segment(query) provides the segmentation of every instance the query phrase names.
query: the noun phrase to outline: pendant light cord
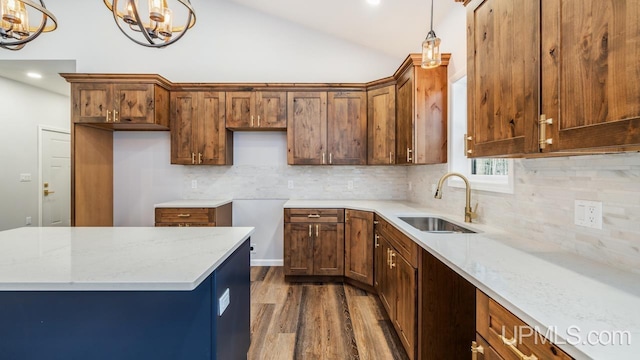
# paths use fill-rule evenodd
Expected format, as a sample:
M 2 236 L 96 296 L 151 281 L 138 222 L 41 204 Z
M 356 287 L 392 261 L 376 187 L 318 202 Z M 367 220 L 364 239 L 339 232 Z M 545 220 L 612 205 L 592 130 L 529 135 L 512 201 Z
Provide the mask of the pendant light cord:
M 430 32 L 433 32 L 433 6 L 434 0 L 432 0 L 431 3 L 431 17 Z

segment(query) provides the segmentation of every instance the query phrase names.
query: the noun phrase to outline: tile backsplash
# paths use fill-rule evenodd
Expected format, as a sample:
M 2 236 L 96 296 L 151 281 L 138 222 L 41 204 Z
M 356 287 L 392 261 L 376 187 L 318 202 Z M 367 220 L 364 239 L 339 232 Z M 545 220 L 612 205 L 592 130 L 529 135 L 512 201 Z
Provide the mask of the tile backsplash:
M 537 159 L 515 159 L 515 194 L 504 194 L 479 191 L 472 191 L 472 206 L 478 201 L 479 222 L 494 226 L 535 241 L 551 241 L 570 251 L 594 260 L 640 273 L 640 153 L 617 154 Z M 431 188 L 447 170 L 447 165 L 412 167 L 408 168 L 408 180 L 414 185 L 409 194 L 409 199 L 454 215 L 462 215 L 464 207 L 464 189 L 445 187 L 442 200 L 434 200 Z M 603 230 L 591 229 L 574 225 L 574 200 L 588 200 L 601 201 L 603 205 Z

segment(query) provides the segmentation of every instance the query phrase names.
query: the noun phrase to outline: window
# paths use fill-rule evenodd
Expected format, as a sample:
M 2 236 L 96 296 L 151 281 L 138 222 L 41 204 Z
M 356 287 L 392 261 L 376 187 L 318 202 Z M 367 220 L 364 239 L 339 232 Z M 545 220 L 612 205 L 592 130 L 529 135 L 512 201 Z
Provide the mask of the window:
M 513 159 L 468 159 L 464 152 L 464 137 L 467 132 L 467 75 L 453 76 L 450 89 L 450 124 L 449 131 L 450 137 L 449 142 L 450 146 L 449 151 L 450 156 L 449 171 L 459 172 L 466 176 L 469 180 L 473 189 L 505 193 L 513 193 L 514 179 Z M 454 177 L 448 179 L 448 185 L 455 187 L 464 187 L 464 183 L 458 178 Z

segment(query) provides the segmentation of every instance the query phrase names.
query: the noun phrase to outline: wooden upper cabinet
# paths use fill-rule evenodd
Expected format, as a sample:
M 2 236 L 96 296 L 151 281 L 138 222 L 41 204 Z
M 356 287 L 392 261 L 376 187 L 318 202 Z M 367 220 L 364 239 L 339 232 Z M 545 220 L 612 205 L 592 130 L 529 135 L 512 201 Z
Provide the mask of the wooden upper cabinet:
M 226 123 L 226 127 L 233 130 L 286 130 L 286 125 L 287 93 L 283 91 L 279 92 L 253 91 L 241 91 L 239 92 L 227 92 L 226 109 L 227 116 Z
M 376 89 L 367 91 L 368 123 L 368 154 L 367 163 L 371 165 L 376 165 L 395 164 L 396 130 L 396 92 L 395 85 L 391 85 Z
M 316 165 L 323 164 L 327 161 L 326 156 L 327 126 L 327 92 L 291 92 L 288 94 L 287 129 L 288 159 L 288 164 L 305 165 Z
M 233 161 L 232 153 L 233 143 L 232 133 L 225 128 L 225 111 L 225 92 L 200 92 L 176 91 L 171 93 L 171 121 L 172 125 L 171 138 L 171 163 L 187 165 L 231 165 Z
M 367 97 L 366 92 L 328 92 L 328 114 L 327 137 L 328 164 L 333 165 L 362 165 L 366 164 L 367 156 Z
M 640 2 L 633 0 L 599 1 L 595 0 L 575 1 L 562 0 L 556 1 L 542 0 L 541 32 L 542 40 L 542 113 L 554 123 L 547 125 L 546 136 L 542 140 L 552 139 L 552 144 L 546 145 L 543 151 L 563 151 L 618 147 L 622 150 L 636 150 L 640 144 L 640 74 L 638 62 L 640 51 Z M 637 145 L 633 149 L 628 145 Z
M 448 87 L 447 66 L 451 54 L 442 54 L 442 65 L 433 69 L 421 69 L 421 54 L 411 54 L 405 61 L 398 71 L 396 107 L 396 164 L 434 164 L 447 162 L 447 107 Z
M 83 123 L 115 130 L 169 130 L 169 92 L 167 88 L 154 83 L 143 80 L 136 82 L 131 81 L 115 80 L 109 82 L 107 77 L 94 81 L 92 77 L 87 78 L 80 74 L 75 74 L 68 77 L 66 73 L 67 80 L 71 82 L 72 104 L 72 122 L 77 123 Z
M 345 214 L 345 276 L 352 279 L 374 287 L 374 246 L 373 223 L 373 213 L 371 212 L 346 209 Z
M 475 157 L 509 155 L 519 155 L 524 153 L 537 151 L 536 131 L 538 115 L 539 93 L 539 45 L 538 34 L 540 25 L 538 1 L 520 0 L 479 0 L 471 2 L 467 11 L 467 48 L 468 52 L 467 69 L 467 136 L 468 156 Z

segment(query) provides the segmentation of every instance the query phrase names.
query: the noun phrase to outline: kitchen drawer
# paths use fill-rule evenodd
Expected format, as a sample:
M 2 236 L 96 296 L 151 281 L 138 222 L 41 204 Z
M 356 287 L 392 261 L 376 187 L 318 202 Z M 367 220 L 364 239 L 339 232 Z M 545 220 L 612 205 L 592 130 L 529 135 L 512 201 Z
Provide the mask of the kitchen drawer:
M 377 215 L 375 217 L 375 229 L 387 238 L 397 251 L 400 254 L 416 269 L 418 266 L 419 246 L 413 241 L 388 222 Z
M 155 223 L 156 228 L 157 227 L 214 227 L 217 225 L 214 223 Z
M 478 332 L 500 356 L 506 360 L 522 358 L 516 354 L 520 352 L 526 356 L 534 355 L 541 360 L 567 360 L 572 358 L 538 332 L 535 332 L 520 319 L 478 289 L 476 296 L 477 315 L 476 324 Z M 508 345 L 509 340 L 514 345 Z
M 344 209 L 299 209 L 285 209 L 284 220 L 285 223 L 344 223 Z
M 490 346 L 479 334 L 476 334 L 476 344 L 472 346 L 472 360 L 504 360 L 495 350 L 495 349 Z
M 155 223 L 181 224 L 206 224 L 215 223 L 215 208 L 155 208 Z

